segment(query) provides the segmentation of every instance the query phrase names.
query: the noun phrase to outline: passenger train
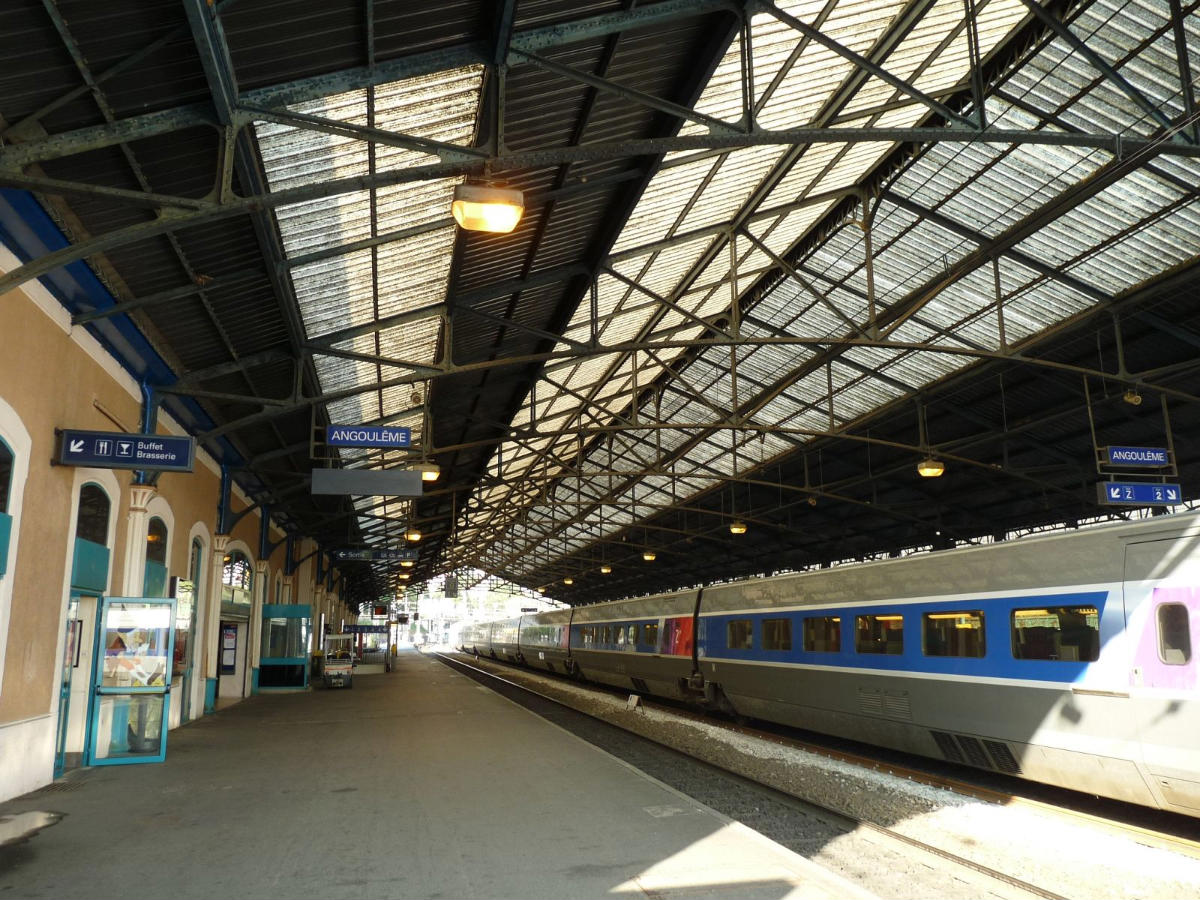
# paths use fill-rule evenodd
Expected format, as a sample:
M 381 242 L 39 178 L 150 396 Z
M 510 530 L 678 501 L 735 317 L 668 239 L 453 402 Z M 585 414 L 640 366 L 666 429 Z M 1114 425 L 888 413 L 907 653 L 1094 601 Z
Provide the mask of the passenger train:
M 460 649 L 648 694 L 693 701 L 726 711 L 1200 817 L 1200 700 L 1195 649 L 1200 643 L 1200 513 L 1185 513 L 988 545 L 726 584 L 463 626 Z

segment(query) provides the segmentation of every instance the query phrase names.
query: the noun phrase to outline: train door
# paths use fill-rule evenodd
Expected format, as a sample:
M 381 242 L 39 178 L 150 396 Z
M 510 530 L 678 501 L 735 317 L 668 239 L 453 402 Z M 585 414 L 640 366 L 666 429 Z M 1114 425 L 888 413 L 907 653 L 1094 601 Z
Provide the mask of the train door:
M 1200 647 L 1200 538 L 1179 538 L 1130 544 L 1126 547 L 1123 595 L 1130 660 L 1129 684 L 1135 701 L 1134 714 L 1144 763 L 1157 790 L 1168 804 L 1200 811 L 1200 751 L 1196 747 L 1195 735 L 1200 733 L 1200 698 L 1197 694 L 1198 683 L 1196 650 Z

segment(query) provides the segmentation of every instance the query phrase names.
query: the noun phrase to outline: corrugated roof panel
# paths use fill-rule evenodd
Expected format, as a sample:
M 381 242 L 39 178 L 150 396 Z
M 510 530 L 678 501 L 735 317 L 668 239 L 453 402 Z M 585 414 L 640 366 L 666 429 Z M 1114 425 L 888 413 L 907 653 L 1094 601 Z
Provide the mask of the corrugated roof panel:
M 370 421 L 370 417 L 363 415 L 364 404 L 362 395 L 354 395 L 341 399 L 327 402 L 326 405 L 330 420 L 335 423 L 354 424 Z
M 794 202 L 812 193 L 811 186 L 832 163 L 845 148 L 845 144 L 829 143 L 808 145 L 800 157 L 767 196 L 762 205 L 762 209 L 769 209 Z
M 824 204 L 808 206 L 789 213 L 781 219 L 762 220 L 751 223 L 748 229 L 777 255 L 783 257 L 806 232 L 829 211 L 834 203 L 830 202 Z
M 986 4 L 976 7 L 976 31 L 978 36 L 980 56 L 986 58 L 1007 35 L 1024 21 L 1029 15 L 1023 3 L 1018 0 L 991 0 Z M 915 86 L 928 94 L 935 96 L 959 84 L 969 75 L 969 57 L 965 30 L 960 30 L 952 45 L 939 54 L 936 61 L 915 81 Z M 952 0 L 948 0 L 947 12 L 951 11 L 955 4 Z
M 1121 241 L 1099 251 L 1071 269 L 1073 274 L 1091 283 L 1100 283 L 1106 273 L 1122 271 L 1126 273 L 1122 280 L 1132 285 L 1148 279 L 1195 257 L 1196 251 L 1196 235 L 1200 233 L 1200 206 L 1194 200 L 1168 215 L 1149 222 Z
M 679 232 L 685 232 L 731 221 L 734 215 L 745 203 L 754 189 L 784 153 L 786 148 L 777 144 L 744 148 L 724 156 L 711 181 L 703 188 L 702 193 L 680 224 Z
M 452 225 L 371 249 L 350 253 L 292 270 L 293 282 L 307 334 L 311 337 L 373 321 L 379 316 L 400 312 L 444 298 L 455 233 Z M 466 144 L 474 135 L 483 67 L 472 66 L 323 98 L 292 107 L 297 112 L 449 143 Z M 453 179 L 405 184 L 285 207 L 276 211 L 280 230 L 288 256 L 351 243 L 378 233 L 445 219 L 454 183 Z M 255 130 L 272 190 L 369 172 L 368 144 L 351 137 L 259 122 Z M 415 361 L 432 361 L 437 341 L 437 322 L 430 319 L 380 336 L 382 354 Z M 318 357 L 317 370 L 325 389 L 375 382 L 377 369 L 372 365 Z M 375 150 L 376 171 L 395 171 L 431 160 L 429 153 L 379 144 Z M 338 409 L 366 414 L 373 405 L 381 415 L 392 415 L 404 409 L 403 391 L 339 402 Z M 374 338 L 349 342 L 359 352 L 374 352 Z
M 386 316 L 426 306 L 445 298 L 456 228 L 449 226 L 410 239 L 390 243 L 378 248 L 378 316 Z
M 924 67 L 919 79 L 943 88 L 954 85 L 958 80 L 957 68 L 965 68 L 965 33 L 961 29 L 964 13 L 964 5 L 953 0 L 938 0 L 887 58 L 883 65 L 889 73 L 910 82 L 919 68 Z M 901 94 L 896 88 L 873 75 L 855 94 L 854 98 L 845 108 L 846 113 L 875 108 Z M 960 29 L 953 44 L 963 43 L 963 59 L 959 59 L 954 46 L 939 49 L 953 29 Z M 928 86 L 922 86 L 922 90 L 930 91 Z
M 945 271 L 978 246 L 925 220 L 914 220 L 909 213 L 891 208 L 884 202 L 875 225 L 873 240 L 875 249 L 874 258 L 874 280 L 877 300 L 887 303 L 894 302 L 926 283 L 937 273 Z M 905 230 L 897 234 L 897 226 Z
M 287 256 L 295 256 L 342 245 L 368 237 L 370 233 L 369 192 L 357 192 L 277 207 L 276 212 Z
M 715 165 L 715 161 L 711 159 L 701 159 L 664 169 L 653 178 L 642 195 L 613 246 L 612 253 L 616 254 L 660 239 L 666 236 L 681 214 L 680 198 L 693 196 L 701 182 Z
M 781 84 L 759 112 L 758 121 L 763 127 L 780 128 L 811 121 L 830 95 L 853 70 L 853 65 L 830 50 L 813 42 L 808 42 L 801 56 L 789 69 Z M 902 6 L 892 0 L 842 0 L 819 26 L 821 31 L 851 50 L 866 56 Z M 815 17 L 810 10 L 807 16 L 795 15 L 810 24 L 815 24 Z
M 857 184 L 865 172 L 876 163 L 895 146 L 894 142 L 862 142 L 849 145 L 828 170 L 812 184 L 811 192 L 818 194 L 841 189 Z
M 431 318 L 387 329 L 378 333 L 380 355 L 386 358 L 422 363 L 434 363 L 436 355 L 436 350 L 440 333 L 440 320 Z
M 363 324 L 375 320 L 371 293 L 372 275 L 370 250 L 342 256 L 336 261 L 324 261 L 293 269 L 293 282 L 308 336 L 315 337 L 347 327 Z

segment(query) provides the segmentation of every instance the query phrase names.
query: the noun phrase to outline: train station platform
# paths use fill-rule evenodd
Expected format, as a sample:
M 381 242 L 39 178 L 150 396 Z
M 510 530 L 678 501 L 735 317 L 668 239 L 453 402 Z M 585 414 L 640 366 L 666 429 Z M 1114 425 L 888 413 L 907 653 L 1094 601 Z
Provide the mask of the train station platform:
M 356 678 L 354 689 L 261 695 L 171 732 L 165 764 L 92 768 L 0 805 L 0 816 L 19 823 L 36 811 L 60 813 L 60 822 L 0 849 L 0 897 L 77 897 L 568 898 L 869 898 L 860 888 L 650 777 L 418 652 L 407 651 L 390 674 Z

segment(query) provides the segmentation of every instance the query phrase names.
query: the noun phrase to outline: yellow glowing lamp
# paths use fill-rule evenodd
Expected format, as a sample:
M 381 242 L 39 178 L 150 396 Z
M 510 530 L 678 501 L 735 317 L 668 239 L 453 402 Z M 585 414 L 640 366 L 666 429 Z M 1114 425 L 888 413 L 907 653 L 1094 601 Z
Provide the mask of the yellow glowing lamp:
M 942 461 L 930 458 L 927 458 L 920 461 L 917 466 L 917 471 L 921 477 L 930 478 L 940 477 L 945 472 L 945 466 Z
M 405 539 L 411 542 L 418 542 L 421 540 L 422 536 L 421 532 L 415 527 L 409 527 L 405 533 Z
M 566 585 L 573 585 L 574 581 L 573 577 L 568 576 L 563 579 L 563 583 Z
M 604 564 L 599 567 L 600 574 L 611 574 L 612 570 L 612 566 L 608 564 Z
M 747 532 L 748 528 L 747 524 L 740 520 L 736 520 L 729 524 L 729 530 L 731 534 L 738 535 L 744 534 Z
M 495 233 L 509 233 L 515 228 L 522 216 L 524 208 L 522 191 L 499 188 L 488 185 L 463 183 L 455 187 L 451 214 L 462 229 Z
M 420 463 L 413 467 L 415 471 L 420 471 L 422 482 L 432 482 L 437 480 L 440 476 L 440 467 L 435 463 Z
M 400 562 L 401 566 L 405 568 L 411 568 L 415 566 L 415 561 L 410 559 L 405 559 Z
M 651 550 L 645 550 L 642 555 L 642 557 L 645 561 L 650 562 L 654 561 L 656 558 L 656 553 Z

